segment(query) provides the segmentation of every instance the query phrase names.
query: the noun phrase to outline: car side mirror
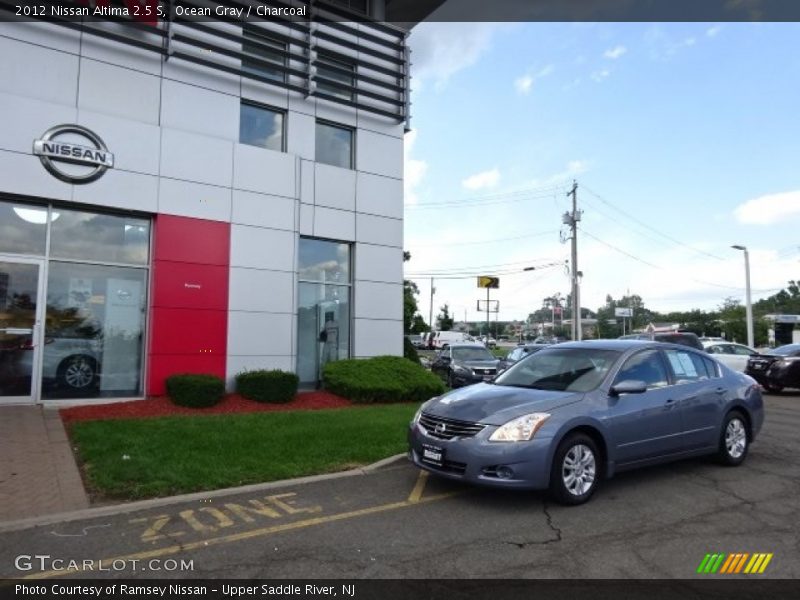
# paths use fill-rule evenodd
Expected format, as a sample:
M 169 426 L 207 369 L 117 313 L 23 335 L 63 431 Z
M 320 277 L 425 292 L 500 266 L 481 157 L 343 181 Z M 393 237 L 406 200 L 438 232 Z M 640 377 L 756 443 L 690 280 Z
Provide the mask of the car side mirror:
M 623 394 L 640 394 L 647 391 L 647 386 L 645 382 L 640 380 L 624 380 L 611 387 L 610 392 L 611 396 L 619 396 Z

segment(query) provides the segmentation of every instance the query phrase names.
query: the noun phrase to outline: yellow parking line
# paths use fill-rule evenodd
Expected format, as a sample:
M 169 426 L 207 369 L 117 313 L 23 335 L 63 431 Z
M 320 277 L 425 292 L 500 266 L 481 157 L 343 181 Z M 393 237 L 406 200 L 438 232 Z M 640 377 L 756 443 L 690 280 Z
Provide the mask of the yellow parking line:
M 408 498 L 407 502 L 412 503 L 418 503 L 420 500 L 425 488 L 429 474 L 427 471 L 421 470 L 414 488 Z
M 109 564 L 115 561 L 146 560 L 204 548 L 209 546 L 235 542 L 262 536 L 288 531 L 369 515 L 400 509 L 423 503 L 428 503 L 454 496 L 459 492 L 451 492 L 420 498 L 414 501 L 408 500 L 381 505 L 337 514 L 317 517 L 289 523 L 256 529 L 233 534 L 186 543 L 182 545 L 174 545 L 158 549 L 140 552 L 94 561 L 93 565 L 101 562 Z M 22 579 L 42 579 L 82 572 L 81 568 L 76 569 L 54 570 L 28 575 Z

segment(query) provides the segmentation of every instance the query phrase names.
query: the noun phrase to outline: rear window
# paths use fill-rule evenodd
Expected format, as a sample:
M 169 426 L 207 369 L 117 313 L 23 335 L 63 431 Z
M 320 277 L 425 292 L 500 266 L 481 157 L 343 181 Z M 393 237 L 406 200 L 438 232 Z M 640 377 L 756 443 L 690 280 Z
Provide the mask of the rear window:
M 656 334 L 654 337 L 655 341 L 678 344 L 698 349 L 703 350 L 702 345 L 697 337 L 693 334 L 688 334 L 676 333 L 674 334 Z

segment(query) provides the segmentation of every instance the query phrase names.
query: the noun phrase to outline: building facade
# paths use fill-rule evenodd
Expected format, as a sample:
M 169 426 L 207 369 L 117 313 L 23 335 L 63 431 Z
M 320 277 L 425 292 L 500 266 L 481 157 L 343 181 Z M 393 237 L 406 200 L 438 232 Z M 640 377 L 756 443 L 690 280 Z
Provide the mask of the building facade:
M 0 23 L 0 254 L 0 403 L 135 398 L 165 393 L 164 379 L 173 373 L 211 373 L 225 378 L 230 389 L 235 374 L 248 369 L 283 369 L 297 372 L 303 385 L 316 386 L 325 361 L 402 352 L 403 136 L 408 117 L 408 55 L 405 30 L 369 20 L 347 21 L 347 9 L 294 2 L 312 12 L 309 17 L 242 21 L 163 19 L 151 24 L 83 22 L 64 24 L 34 22 Z

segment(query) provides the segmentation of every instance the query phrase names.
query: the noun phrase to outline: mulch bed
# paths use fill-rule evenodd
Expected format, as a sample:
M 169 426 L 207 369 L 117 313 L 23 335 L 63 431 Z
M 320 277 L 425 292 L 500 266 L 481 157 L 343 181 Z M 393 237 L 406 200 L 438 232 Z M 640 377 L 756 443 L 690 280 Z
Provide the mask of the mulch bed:
M 188 408 L 175 405 L 165 396 L 139 400 L 64 408 L 59 411 L 63 422 L 67 424 L 79 421 L 159 417 L 185 415 L 237 414 L 241 413 L 315 410 L 350 407 L 354 405 L 349 400 L 324 391 L 299 393 L 292 402 L 281 404 L 262 403 L 247 399 L 235 394 L 229 394 L 217 405 L 207 408 Z

